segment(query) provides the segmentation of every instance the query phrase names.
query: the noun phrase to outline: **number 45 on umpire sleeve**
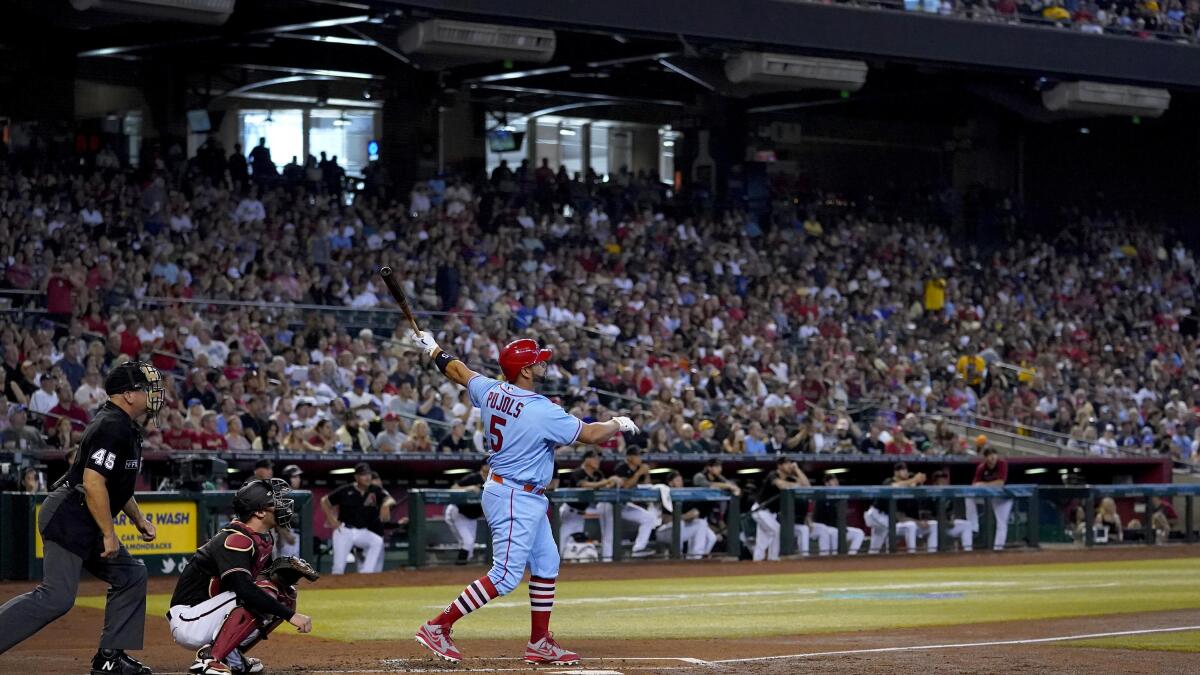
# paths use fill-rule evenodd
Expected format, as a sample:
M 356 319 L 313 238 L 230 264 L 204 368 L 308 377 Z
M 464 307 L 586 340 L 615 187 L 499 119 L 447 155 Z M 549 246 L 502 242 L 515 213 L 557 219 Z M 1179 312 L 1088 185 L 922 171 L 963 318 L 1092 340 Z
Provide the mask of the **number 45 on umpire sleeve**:
M 104 449 L 99 449 L 90 456 L 91 461 L 97 466 L 102 466 L 106 469 L 110 470 L 113 468 L 115 460 L 115 454 Z
M 489 436 L 489 450 L 493 453 L 497 453 L 501 451 L 503 443 L 503 437 L 502 430 L 506 423 L 506 419 L 494 415 L 490 417 Z

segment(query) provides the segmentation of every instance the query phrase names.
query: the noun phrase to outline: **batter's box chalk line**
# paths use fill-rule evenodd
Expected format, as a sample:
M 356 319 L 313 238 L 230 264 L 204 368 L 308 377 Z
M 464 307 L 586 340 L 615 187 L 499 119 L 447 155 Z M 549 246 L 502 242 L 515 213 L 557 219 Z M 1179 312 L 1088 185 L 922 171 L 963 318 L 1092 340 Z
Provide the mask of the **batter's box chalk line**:
M 711 661 L 712 664 L 728 664 L 832 656 L 870 654 L 894 652 L 1017 645 L 1050 643 L 1112 637 L 1200 630 L 1200 625 L 1120 631 L 1036 638 L 963 643 L 905 646 L 807 653 L 759 657 L 728 659 Z

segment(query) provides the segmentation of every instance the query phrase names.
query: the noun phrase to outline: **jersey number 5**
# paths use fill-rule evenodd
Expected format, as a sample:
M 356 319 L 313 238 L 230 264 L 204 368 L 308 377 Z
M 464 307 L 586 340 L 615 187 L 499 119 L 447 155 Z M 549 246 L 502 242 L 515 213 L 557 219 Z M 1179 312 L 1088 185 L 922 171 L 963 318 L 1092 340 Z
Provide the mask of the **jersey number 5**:
M 489 444 L 491 452 L 496 453 L 501 452 L 503 441 L 503 435 L 501 430 L 506 425 L 506 419 L 493 415 L 491 418 L 489 430 Z

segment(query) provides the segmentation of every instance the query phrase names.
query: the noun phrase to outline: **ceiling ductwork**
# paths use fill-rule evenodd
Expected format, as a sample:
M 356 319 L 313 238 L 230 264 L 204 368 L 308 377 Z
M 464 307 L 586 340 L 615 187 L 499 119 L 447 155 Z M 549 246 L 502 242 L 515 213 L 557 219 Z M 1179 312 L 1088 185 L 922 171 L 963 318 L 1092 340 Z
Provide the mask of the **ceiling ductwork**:
M 556 46 L 556 34 L 551 30 L 439 19 L 432 19 L 415 24 L 399 35 L 399 47 L 406 54 L 430 57 L 443 64 L 462 64 L 502 60 L 542 63 L 552 60 Z
M 125 16 L 142 20 L 156 20 L 219 25 L 224 24 L 234 11 L 236 0 L 70 0 L 71 7 L 79 11 L 97 12 Z
M 725 73 L 730 82 L 737 84 L 758 84 L 786 90 L 815 89 L 858 91 L 865 84 L 868 68 L 866 62 L 761 52 L 742 52 L 725 59 Z

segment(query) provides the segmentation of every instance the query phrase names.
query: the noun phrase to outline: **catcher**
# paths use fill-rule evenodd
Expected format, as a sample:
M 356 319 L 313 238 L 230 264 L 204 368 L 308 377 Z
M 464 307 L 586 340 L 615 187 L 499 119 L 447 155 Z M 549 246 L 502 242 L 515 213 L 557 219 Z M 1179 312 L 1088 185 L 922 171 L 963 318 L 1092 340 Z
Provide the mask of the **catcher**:
M 293 500 L 286 497 L 291 488 L 282 479 L 250 480 L 238 490 L 232 503 L 236 518 L 197 551 L 179 578 L 167 615 L 172 636 L 176 643 L 188 649 L 196 649 L 196 659 L 188 671 L 193 675 L 227 675 L 231 673 L 259 673 L 264 670 L 261 661 L 244 654 L 284 621 L 291 623 L 303 634 L 312 630 L 311 618 L 296 611 L 297 591 L 294 585 L 302 577 L 314 582 L 320 577 L 306 561 L 293 557 L 279 558 L 273 562 L 271 533 L 275 527 L 288 527 L 293 515 Z

